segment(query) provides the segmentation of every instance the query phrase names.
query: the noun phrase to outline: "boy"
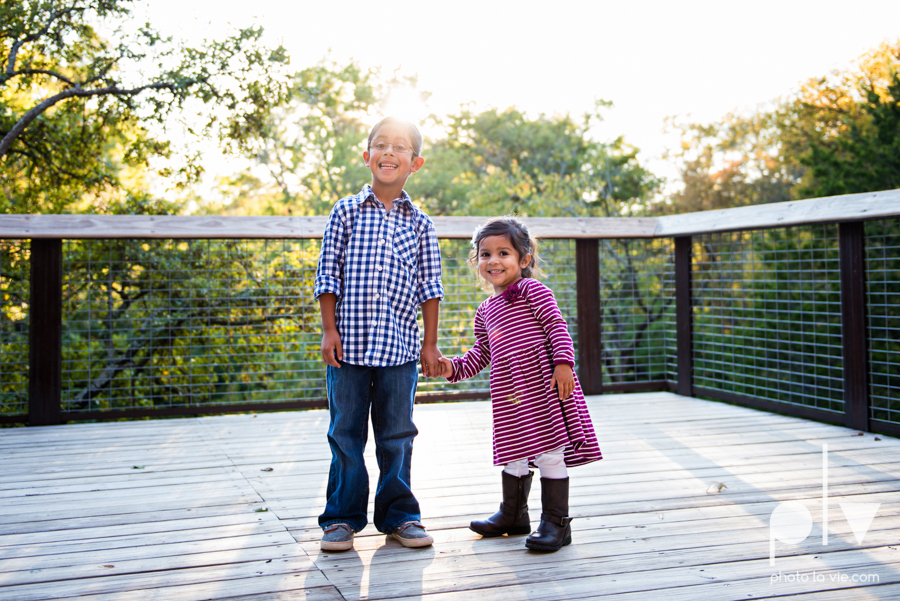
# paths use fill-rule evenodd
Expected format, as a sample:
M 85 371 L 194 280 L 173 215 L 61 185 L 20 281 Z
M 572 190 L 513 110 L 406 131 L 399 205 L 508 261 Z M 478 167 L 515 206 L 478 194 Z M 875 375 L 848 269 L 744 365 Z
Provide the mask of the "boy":
M 423 166 L 421 134 L 414 124 L 389 117 L 373 126 L 363 158 L 372 173 L 372 182 L 358 194 L 339 200 L 332 210 L 325 230 L 315 284 L 315 296 L 319 300 L 323 327 L 322 354 L 326 367 L 330 421 L 328 436 L 332 457 L 326 494 L 327 502 L 318 524 L 324 529 L 321 550 L 342 551 L 352 548 L 354 533 L 363 529 L 367 522 L 369 480 L 363 458 L 370 405 L 380 473 L 374 503 L 374 526 L 408 547 L 426 547 L 434 542 L 420 522 L 420 507 L 410 488 L 410 465 L 413 438 L 419 433 L 411 420 L 417 379 L 416 361 L 420 358 L 425 376 L 440 373 L 437 333 L 439 303 L 443 296 L 439 247 L 431 219 L 412 203 L 403 188 L 408 177 Z M 425 333 L 420 354 L 416 317 L 418 305 L 422 310 Z

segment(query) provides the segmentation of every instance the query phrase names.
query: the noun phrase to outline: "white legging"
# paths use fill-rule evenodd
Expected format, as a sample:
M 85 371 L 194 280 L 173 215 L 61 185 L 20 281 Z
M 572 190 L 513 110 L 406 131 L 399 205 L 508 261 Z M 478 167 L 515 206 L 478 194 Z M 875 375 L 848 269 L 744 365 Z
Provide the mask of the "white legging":
M 554 451 L 537 455 L 534 461 L 535 465 L 540 469 L 540 477 L 550 479 L 564 479 L 568 477 L 564 457 L 564 449 L 561 448 Z M 515 477 L 527 476 L 529 472 L 528 459 L 522 459 L 506 464 L 503 471 Z

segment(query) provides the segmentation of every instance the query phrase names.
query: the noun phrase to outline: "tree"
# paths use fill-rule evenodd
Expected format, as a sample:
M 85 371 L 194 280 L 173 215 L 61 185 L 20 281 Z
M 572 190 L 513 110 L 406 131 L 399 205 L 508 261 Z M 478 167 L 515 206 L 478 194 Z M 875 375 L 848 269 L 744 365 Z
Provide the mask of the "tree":
M 683 186 L 655 208 L 658 213 L 683 213 L 790 200 L 794 188 L 803 174 L 796 162 L 782 156 L 780 111 L 761 110 L 747 114 L 731 113 L 718 122 L 709 124 L 669 121 L 669 127 L 681 133 L 681 147 L 675 151 L 669 151 L 668 158 L 679 164 Z
M 660 181 L 637 162 L 637 149 L 627 145 L 621 137 L 607 144 L 592 140 L 590 130 L 602 117 L 600 109 L 609 103 L 598 103 L 598 109 L 576 120 L 567 115 L 529 117 L 514 108 L 503 110 L 492 109 L 476 114 L 468 108 L 446 118 L 446 136 L 428 145 L 429 164 L 409 184 L 410 191 L 436 215 L 469 214 L 501 214 L 511 212 L 531 216 L 582 216 L 594 215 L 617 216 L 635 213 L 635 207 L 642 207 L 659 186 Z
M 223 211 L 235 213 L 317 215 L 326 214 L 338 199 L 358 191 L 371 176 L 361 159 L 374 111 L 384 98 L 387 84 L 379 82 L 376 69 L 364 69 L 355 63 L 342 66 L 326 59 L 314 66 L 298 72 L 292 76 L 283 101 L 267 111 L 259 129 L 247 140 L 245 154 L 256 167 L 222 179 L 219 188 L 223 196 Z
M 811 196 L 825 196 L 900 188 L 900 77 L 895 73 L 885 96 L 880 95 L 872 85 L 861 89 L 867 101 L 861 107 L 866 119 L 848 120 L 845 131 L 832 138 L 818 138 L 813 140 L 808 151 L 800 157 L 800 162 L 809 169 L 809 178 L 801 189 L 803 194 Z
M 0 212 L 60 212 L 80 199 L 124 190 L 122 173 L 128 167 L 150 170 L 154 160 L 172 156 L 172 142 L 150 128 L 161 129 L 174 113 L 202 112 L 205 117 L 186 127 L 188 134 L 216 136 L 225 147 L 241 147 L 249 135 L 259 127 L 260 115 L 272 100 L 281 97 L 282 89 L 272 69 L 288 60 L 282 48 L 269 51 L 260 45 L 261 28 L 247 28 L 224 40 L 193 48 L 176 44 L 147 25 L 132 27 L 131 0 L 21 0 L 0 4 L 0 58 L 4 59 L 0 80 L 0 168 L 5 174 Z M 203 171 L 197 153 L 184 159 L 177 169 L 161 167 L 159 173 L 182 183 L 192 181 Z
M 683 187 L 655 208 L 659 212 L 688 212 L 854 192 L 881 190 L 900 186 L 897 155 L 900 118 L 898 71 L 900 67 L 900 42 L 884 44 L 861 57 L 848 69 L 808 80 L 792 93 L 745 113 L 730 113 L 718 122 L 707 124 L 670 122 L 671 127 L 681 133 L 681 147 L 668 155 L 680 165 Z

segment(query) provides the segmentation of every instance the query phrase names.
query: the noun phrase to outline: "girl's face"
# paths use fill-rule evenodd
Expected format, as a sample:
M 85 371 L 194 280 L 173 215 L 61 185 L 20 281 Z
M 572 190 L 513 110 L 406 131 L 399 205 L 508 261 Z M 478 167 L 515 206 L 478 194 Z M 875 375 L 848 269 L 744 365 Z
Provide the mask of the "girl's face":
M 505 236 L 488 236 L 479 244 L 478 255 L 478 266 L 481 276 L 492 285 L 496 294 L 500 294 L 521 278 L 521 270 L 531 262 L 530 253 L 521 258 L 509 239 Z

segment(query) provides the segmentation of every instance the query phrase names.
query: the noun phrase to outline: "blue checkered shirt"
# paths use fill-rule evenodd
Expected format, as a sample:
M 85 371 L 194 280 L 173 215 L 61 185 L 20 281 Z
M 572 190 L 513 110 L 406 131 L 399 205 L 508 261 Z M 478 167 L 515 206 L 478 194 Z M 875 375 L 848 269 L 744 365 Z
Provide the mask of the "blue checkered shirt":
M 343 360 L 350 364 L 370 366 L 395 366 L 419 359 L 420 351 L 419 331 L 416 318 L 419 304 L 433 298 L 443 299 L 440 251 L 433 223 L 425 213 L 413 204 L 404 190 L 389 213 L 366 184 L 360 193 L 340 200 L 332 208 L 323 238 L 314 291 L 316 299 L 323 293 L 334 293 L 338 298 L 336 322 L 343 349 Z

